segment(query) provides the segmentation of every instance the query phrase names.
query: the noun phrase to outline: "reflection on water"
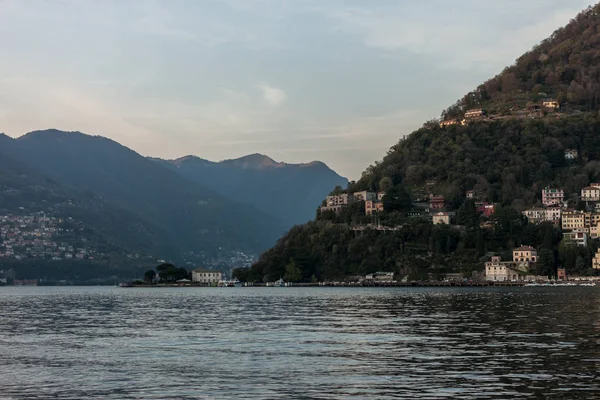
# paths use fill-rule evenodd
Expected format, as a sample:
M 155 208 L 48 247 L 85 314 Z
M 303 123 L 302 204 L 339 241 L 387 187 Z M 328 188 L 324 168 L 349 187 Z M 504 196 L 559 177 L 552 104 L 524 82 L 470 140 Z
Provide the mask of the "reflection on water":
M 596 288 L 181 288 L 162 289 L 78 288 L 38 288 L 0 288 L 0 397 L 19 399 L 56 398 L 60 399 L 189 398 L 409 398 L 430 399 L 453 398 L 539 398 L 568 399 L 600 397 L 600 289 Z

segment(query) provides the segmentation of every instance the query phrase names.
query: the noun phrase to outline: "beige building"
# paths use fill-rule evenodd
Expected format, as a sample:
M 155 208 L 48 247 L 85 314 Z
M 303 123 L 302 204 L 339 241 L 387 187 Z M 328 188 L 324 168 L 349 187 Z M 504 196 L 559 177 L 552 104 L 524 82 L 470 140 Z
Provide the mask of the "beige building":
M 546 108 L 555 109 L 561 108 L 560 107 L 559 101 L 551 99 L 547 99 L 542 102 L 542 106 Z
M 337 195 L 331 195 L 326 197 L 326 205 L 327 207 L 336 206 L 342 205 L 342 206 L 350 204 L 354 201 L 354 198 L 352 194 L 344 193 Z
M 600 224 L 598 224 L 589 228 L 589 234 L 590 238 L 595 239 L 599 238 L 600 236 Z
M 523 211 L 523 215 L 527 217 L 528 221 L 531 223 L 537 224 L 538 223 L 545 222 L 547 218 L 547 214 L 546 209 L 542 208 L 534 208 Z
M 577 228 L 585 228 L 586 224 L 586 213 L 582 211 L 567 211 L 562 213 L 562 230 L 571 230 Z
M 472 109 L 465 112 L 464 118 L 468 120 L 469 119 L 473 119 L 480 118 L 484 117 L 486 113 L 484 109 Z
M 455 125 L 459 122 L 455 119 L 451 119 L 453 120 L 444 120 L 439 123 L 440 127 L 450 126 L 453 125 Z
M 499 256 L 493 256 L 490 261 L 485 263 L 485 277 L 486 281 L 502 282 L 507 281 L 521 281 L 525 279 L 523 274 L 527 271 L 519 270 L 518 264 L 513 262 L 502 262 Z
M 593 186 L 589 186 L 584 188 L 581 190 L 581 199 L 584 201 L 600 201 L 600 188 L 598 187 Z
M 383 203 L 379 201 L 369 200 L 365 202 L 365 214 L 367 215 L 371 215 L 374 213 L 382 212 L 384 209 Z
M 600 249 L 598 249 L 598 250 L 594 257 L 592 261 L 592 268 L 595 269 L 600 269 Z
M 222 273 L 219 271 L 210 270 L 200 268 L 192 270 L 192 282 L 210 284 L 217 283 L 222 280 Z
M 513 262 L 518 263 L 526 262 L 529 263 L 533 263 L 537 262 L 537 253 L 536 249 L 531 246 L 522 246 L 513 250 Z
M 450 215 L 446 212 L 436 212 L 438 213 L 434 213 L 432 217 L 432 221 L 434 225 L 439 224 L 443 224 L 450 225 Z

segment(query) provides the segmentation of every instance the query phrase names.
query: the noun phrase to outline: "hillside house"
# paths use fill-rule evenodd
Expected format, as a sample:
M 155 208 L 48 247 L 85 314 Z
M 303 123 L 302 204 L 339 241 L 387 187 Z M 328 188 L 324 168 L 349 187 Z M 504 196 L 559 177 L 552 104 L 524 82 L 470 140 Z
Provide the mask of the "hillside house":
M 485 117 L 486 113 L 485 109 L 479 108 L 481 109 L 471 109 L 466 111 L 464 117 L 466 120 L 470 120 L 477 119 Z
M 484 202 L 478 202 L 480 203 L 476 203 L 476 211 L 486 216 L 486 217 L 490 217 L 494 214 L 495 210 L 495 205 Z
M 444 127 L 458 124 L 458 121 L 454 119 L 450 120 L 444 120 L 439 123 L 440 128 L 441 127 Z
M 531 246 L 522 246 L 513 250 L 513 262 L 518 263 L 537 263 L 537 253 L 536 249 Z
M 600 201 L 600 187 L 594 186 L 589 186 L 582 189 L 581 190 L 581 200 L 584 201 L 589 201 L 593 202 Z
M 580 246 L 586 247 L 588 243 L 589 230 L 586 228 L 575 228 L 571 232 L 567 232 L 563 233 L 563 241 L 566 241 L 566 243 L 570 243 L 575 245 Z
M 353 198 L 355 202 L 374 200 L 376 199 L 376 194 L 375 192 L 365 191 L 362 191 L 358 192 L 354 192 L 353 194 Z
M 433 214 L 432 219 L 433 225 L 442 224 L 450 225 L 450 217 L 449 213 L 445 212 L 438 212 Z
M 530 223 L 537 224 L 545 222 L 553 222 L 556 226 L 560 222 L 562 211 L 561 207 L 549 207 L 547 208 L 534 208 L 523 211 L 522 214 L 527 218 Z
M 368 200 L 366 201 L 365 202 L 365 215 L 371 215 L 374 213 L 378 213 L 383 211 L 384 209 L 383 203 L 379 201 L 372 200 Z
M 600 248 L 599 248 L 592 261 L 592 268 L 595 269 L 600 269 Z
M 466 198 L 469 199 L 474 199 L 476 198 L 476 194 L 475 190 L 468 190 L 466 193 Z
M 578 156 L 578 151 L 575 149 L 566 149 L 564 153 L 564 158 L 568 160 L 575 160 Z
M 536 224 L 538 224 L 546 221 L 547 216 L 546 209 L 542 208 L 534 208 L 523 211 L 522 214 L 528 219 L 529 223 Z
M 542 102 L 542 106 L 545 108 L 549 109 L 556 110 L 560 108 L 560 105 L 558 101 L 554 99 L 547 99 Z
M 562 224 L 561 226 L 563 230 L 570 230 L 578 228 L 584 228 L 586 225 L 586 213 L 582 211 L 572 210 L 566 211 L 562 214 Z
M 222 280 L 222 272 L 218 271 L 210 270 L 199 268 L 192 270 L 192 282 L 198 283 L 209 284 L 216 284 Z
M 589 238 L 593 239 L 597 239 L 600 238 L 600 224 L 597 224 L 597 225 L 589 227 Z
M 377 199 L 378 201 L 382 201 L 384 196 L 385 196 L 386 192 L 382 191 L 378 192 L 377 193 Z
M 431 195 L 430 198 L 430 208 L 433 209 L 443 209 L 445 206 L 445 201 L 444 196 L 435 196 Z
M 342 206 L 346 206 L 354 202 L 354 196 L 351 194 L 345 193 L 341 193 L 343 194 L 335 195 L 331 195 L 326 197 L 326 206 L 328 207 L 342 205 Z
M 567 280 L 566 268 L 558 268 L 557 271 L 557 280 Z
M 548 206 L 557 205 L 561 204 L 564 200 L 564 190 L 546 187 L 542 191 L 542 202 L 544 206 Z

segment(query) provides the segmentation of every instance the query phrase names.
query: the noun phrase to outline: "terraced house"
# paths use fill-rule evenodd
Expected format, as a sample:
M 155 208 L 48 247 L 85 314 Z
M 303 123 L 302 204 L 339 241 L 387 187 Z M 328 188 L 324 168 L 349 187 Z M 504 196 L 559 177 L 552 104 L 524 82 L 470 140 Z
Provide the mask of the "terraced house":
M 561 204 L 564 200 L 564 189 L 559 189 L 546 187 L 542 191 L 542 202 L 544 206 L 548 206 L 557 205 Z

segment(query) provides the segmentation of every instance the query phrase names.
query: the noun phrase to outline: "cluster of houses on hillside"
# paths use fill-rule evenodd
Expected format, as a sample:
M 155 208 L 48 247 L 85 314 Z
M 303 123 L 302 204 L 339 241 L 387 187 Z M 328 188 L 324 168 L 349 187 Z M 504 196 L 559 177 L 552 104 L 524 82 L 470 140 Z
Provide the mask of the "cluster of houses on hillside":
M 527 217 L 529 222 L 534 223 L 551 222 L 563 230 L 563 238 L 579 246 L 587 246 L 589 238 L 595 239 L 600 237 L 600 183 L 593 183 L 588 186 L 581 189 L 580 200 L 587 203 L 589 211 L 576 210 L 568 208 L 568 203 L 565 202 L 564 193 L 562 189 L 551 188 L 547 187 L 542 190 L 542 203 L 544 207 L 533 208 L 523 211 L 523 215 Z
M 360 192 L 349 193 L 345 193 L 327 196 L 325 200 L 325 205 L 321 207 L 321 212 L 331 211 L 338 214 L 345 208 L 352 204 L 360 202 L 364 202 L 365 206 L 365 214 L 370 215 L 384 210 L 383 201 L 383 197 L 385 196 L 385 192 L 358 191 Z
M 30 215 L 0 215 L 0 259 L 9 258 L 18 260 L 39 258 L 55 260 L 84 259 L 93 259 L 97 251 L 84 239 L 78 240 L 79 246 L 73 246 L 72 242 L 65 239 L 75 233 L 72 227 L 67 228 L 62 226 L 63 220 L 41 212 Z
M 526 116 L 531 117 L 543 115 L 541 111 L 558 111 L 560 108 L 560 103 L 554 99 L 546 99 L 540 102 L 530 103 L 523 109 L 517 106 L 513 107 L 511 111 L 513 117 L 517 116 Z M 439 126 L 442 127 L 460 124 L 461 125 L 465 125 L 470 122 L 479 120 L 501 118 L 495 115 L 488 115 L 487 111 L 483 108 L 478 108 L 474 109 L 470 109 L 465 112 L 463 119 L 447 119 L 439 122 Z

